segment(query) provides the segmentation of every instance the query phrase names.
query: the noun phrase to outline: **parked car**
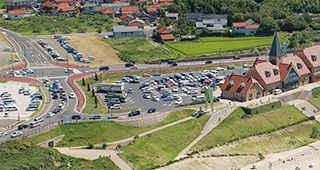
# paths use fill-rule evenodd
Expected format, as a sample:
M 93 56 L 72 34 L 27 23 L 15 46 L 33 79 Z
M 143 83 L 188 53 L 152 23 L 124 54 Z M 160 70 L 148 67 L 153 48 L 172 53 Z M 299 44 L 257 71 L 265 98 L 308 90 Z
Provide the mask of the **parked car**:
M 235 67 L 231 65 L 228 65 L 227 68 L 228 70 L 232 70 L 236 68 Z
M 161 73 L 154 73 L 151 75 L 156 76 L 161 76 Z
M 17 131 L 11 134 L 11 138 L 15 138 L 21 136 L 22 134 L 22 132 L 21 131 Z
M 0 132 L 0 137 L 8 135 L 7 134 L 7 132 Z
M 218 67 L 214 70 L 219 71 L 224 71 L 225 69 L 221 67 Z
M 155 108 L 151 108 L 146 112 L 151 113 L 153 113 L 157 110 Z
M 99 115 L 95 115 L 91 117 L 90 116 L 89 120 L 96 120 L 101 119 L 101 116 Z
M 130 67 L 134 66 L 134 64 L 130 62 L 129 62 L 125 64 L 125 67 Z
M 121 109 L 121 108 L 120 104 L 116 104 L 109 106 L 109 109 L 114 110 L 116 110 Z
M 105 71 L 109 70 L 109 66 L 103 66 L 99 68 L 99 71 Z
M 204 63 L 207 64 L 212 64 L 212 60 L 208 60 Z
M 22 124 L 18 126 L 18 130 L 21 130 L 29 127 L 29 126 L 25 124 Z
M 280 89 L 275 89 L 274 92 L 275 95 L 278 95 L 282 93 L 282 90 Z
M 72 115 L 72 117 L 70 118 L 75 119 L 81 119 L 81 116 L 79 115 Z
M 133 110 L 135 111 L 131 111 L 128 115 L 128 117 L 131 117 L 135 116 L 140 115 L 140 111 L 138 110 Z

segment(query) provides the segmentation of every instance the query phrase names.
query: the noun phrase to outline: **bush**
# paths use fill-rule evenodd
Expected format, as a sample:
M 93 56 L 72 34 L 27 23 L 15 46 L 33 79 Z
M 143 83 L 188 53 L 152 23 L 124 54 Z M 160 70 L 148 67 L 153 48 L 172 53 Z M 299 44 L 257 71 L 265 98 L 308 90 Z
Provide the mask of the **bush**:
M 315 87 L 317 88 L 312 89 L 312 93 L 313 97 L 317 98 L 318 97 L 320 96 L 320 87 Z
M 320 133 L 317 127 L 313 127 L 312 130 L 311 135 L 310 133 L 310 138 L 315 139 L 319 138 L 320 137 Z
M 94 145 L 90 143 L 88 143 L 87 148 L 88 149 L 93 149 L 94 147 Z
M 280 101 L 277 101 L 273 102 L 263 105 L 252 108 L 241 107 L 246 114 L 255 114 L 267 112 L 278 108 L 282 107 L 281 103 Z

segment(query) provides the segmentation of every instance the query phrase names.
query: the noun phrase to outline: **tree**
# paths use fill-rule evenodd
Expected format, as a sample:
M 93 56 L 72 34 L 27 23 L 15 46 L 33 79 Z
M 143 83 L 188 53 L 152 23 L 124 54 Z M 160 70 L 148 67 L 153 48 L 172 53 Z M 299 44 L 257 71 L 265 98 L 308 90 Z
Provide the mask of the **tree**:
M 261 28 L 263 29 L 263 33 L 269 34 L 273 34 L 273 33 L 278 31 L 279 29 L 279 27 L 275 20 L 270 17 L 265 17 L 267 18 L 262 18 L 261 21 Z
M 98 76 L 95 72 L 95 76 L 94 80 L 96 81 L 100 80 L 98 78 Z
M 95 95 L 95 92 L 93 88 L 92 90 L 92 97 L 96 96 Z
M 90 86 L 88 82 L 87 85 L 87 91 L 90 91 Z
M 96 95 L 94 99 L 95 104 L 95 108 L 97 108 L 98 99 Z
M 82 80 L 82 86 L 85 86 L 85 81 L 83 77 Z
M 315 139 L 319 138 L 320 137 L 320 133 L 317 127 L 313 127 L 312 130 L 311 135 L 310 133 L 310 138 Z

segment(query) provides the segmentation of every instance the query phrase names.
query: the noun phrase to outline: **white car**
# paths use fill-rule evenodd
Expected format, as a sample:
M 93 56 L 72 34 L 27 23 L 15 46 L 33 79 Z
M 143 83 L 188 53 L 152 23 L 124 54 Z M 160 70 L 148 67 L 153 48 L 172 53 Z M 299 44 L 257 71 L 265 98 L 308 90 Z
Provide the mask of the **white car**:
M 219 71 L 224 71 L 225 69 L 221 67 L 218 67 L 214 70 Z
M 75 99 L 75 94 L 74 93 L 70 93 L 69 98 L 71 99 Z
M 177 105 L 181 105 L 183 101 L 182 99 L 180 100 L 176 100 L 175 103 Z
M 278 95 L 282 93 L 282 90 L 280 89 L 275 89 L 274 92 L 275 95 Z
M 44 120 L 44 118 L 36 118 L 35 117 L 34 122 L 43 122 Z
M 8 135 L 7 134 L 7 132 L 0 132 L 0 137 Z
M 18 131 L 14 132 L 12 135 L 11 133 L 11 138 L 15 138 L 18 137 L 22 135 L 22 132 L 21 131 Z
M 174 87 L 172 91 L 174 92 L 178 92 L 178 87 Z
M 52 112 L 50 112 L 49 114 L 48 112 L 47 118 L 50 118 L 54 116 L 56 114 Z
M 111 106 L 110 105 L 109 109 L 114 110 L 121 109 L 120 105 L 119 104 L 115 104 Z

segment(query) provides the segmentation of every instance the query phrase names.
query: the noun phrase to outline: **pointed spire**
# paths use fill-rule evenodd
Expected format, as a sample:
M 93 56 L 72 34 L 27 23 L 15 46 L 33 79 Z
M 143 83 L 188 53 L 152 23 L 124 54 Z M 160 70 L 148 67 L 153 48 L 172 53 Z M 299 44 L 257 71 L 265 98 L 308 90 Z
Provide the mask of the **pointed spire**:
M 259 58 L 257 57 L 253 64 L 254 65 L 258 64 L 258 62 Z
M 278 38 L 277 33 L 275 33 L 273 41 L 269 55 L 270 56 L 274 56 L 279 57 L 283 56 L 282 50 L 281 49 L 280 42 Z

